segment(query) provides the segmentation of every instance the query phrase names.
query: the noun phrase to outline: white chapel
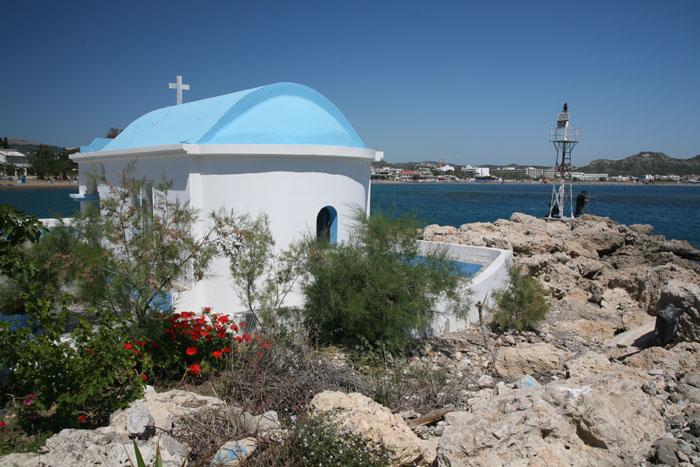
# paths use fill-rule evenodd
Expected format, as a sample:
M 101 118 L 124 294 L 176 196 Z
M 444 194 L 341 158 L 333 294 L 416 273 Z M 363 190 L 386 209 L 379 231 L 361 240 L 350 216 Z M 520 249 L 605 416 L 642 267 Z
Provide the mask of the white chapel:
M 279 83 L 155 110 L 135 120 L 114 139 L 98 139 L 70 157 L 79 164 L 80 192 L 75 198 L 86 203 L 106 195 L 106 187 L 96 186 L 91 175 L 100 172 L 112 185 L 119 186 L 121 172 L 135 160 L 135 176 L 159 182 L 164 178 L 173 182 L 171 193 L 200 211 L 203 223 L 208 212 L 224 208 L 253 215 L 266 213 L 278 247 L 284 248 L 305 233 L 327 230 L 333 243 L 347 238 L 353 208 L 359 206 L 369 212 L 371 162 L 381 160 L 384 153 L 367 148 L 349 122 L 334 104 L 314 89 L 296 83 Z M 177 309 L 197 311 L 204 306 L 214 307 L 214 311 L 228 313 L 242 311 L 230 277 L 228 260 L 220 258 L 213 262 L 210 278 L 194 284 L 174 297 Z

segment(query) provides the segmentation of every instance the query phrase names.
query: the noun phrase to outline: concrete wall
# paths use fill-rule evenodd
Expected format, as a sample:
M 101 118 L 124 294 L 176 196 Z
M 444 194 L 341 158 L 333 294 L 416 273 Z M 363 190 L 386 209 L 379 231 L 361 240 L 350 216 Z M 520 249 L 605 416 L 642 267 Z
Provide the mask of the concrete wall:
M 439 303 L 437 307 L 437 314 L 432 323 L 423 330 L 425 335 L 437 335 L 461 330 L 474 323 L 478 323 L 478 311 L 475 305 L 478 300 L 492 305 L 491 292 L 505 286 L 508 280 L 508 267 L 512 262 L 512 251 L 484 247 L 436 242 L 420 241 L 420 248 L 423 253 L 438 248 L 446 248 L 450 256 L 457 261 L 485 265 L 469 283 L 471 292 L 470 299 L 471 303 L 466 319 L 461 319 L 447 311 L 446 303 Z

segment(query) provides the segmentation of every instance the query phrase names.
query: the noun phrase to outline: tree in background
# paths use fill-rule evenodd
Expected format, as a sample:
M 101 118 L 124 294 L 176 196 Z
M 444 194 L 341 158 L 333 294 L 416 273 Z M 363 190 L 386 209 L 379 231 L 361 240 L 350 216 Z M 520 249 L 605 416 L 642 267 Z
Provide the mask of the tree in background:
M 117 137 L 123 130 L 113 127 L 111 127 L 108 131 L 105 137 L 106 138 L 113 139 Z
M 69 155 L 78 150 L 67 151 L 64 147 L 60 154 L 55 154 L 48 145 L 39 145 L 35 154 L 29 156 L 30 170 L 33 174 L 42 179 L 49 177 L 64 179 L 74 175 L 77 169 L 77 164 L 70 160 Z

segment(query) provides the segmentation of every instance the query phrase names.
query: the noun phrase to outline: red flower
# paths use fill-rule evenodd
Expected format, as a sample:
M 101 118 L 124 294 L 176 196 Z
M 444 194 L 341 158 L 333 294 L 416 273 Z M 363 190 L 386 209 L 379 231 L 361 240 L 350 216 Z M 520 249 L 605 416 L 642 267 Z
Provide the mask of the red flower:
M 228 323 L 229 319 L 228 316 L 222 315 L 217 320 L 218 322 L 223 323 Z
M 138 350 L 133 350 L 133 354 L 136 354 L 134 355 L 138 354 Z
M 224 332 L 220 332 L 216 335 L 220 338 L 224 338 L 226 337 L 226 333 Z
M 143 381 L 146 381 L 147 379 L 147 375 L 143 374 L 145 375 L 141 375 Z
M 195 375 L 199 374 L 200 370 L 200 368 L 199 364 L 191 364 L 189 368 L 191 374 Z
M 243 339 L 239 336 L 236 336 L 235 338 L 238 343 L 241 343 Z
M 241 322 L 240 325 L 241 327 L 245 327 L 246 326 L 244 322 Z
M 190 356 L 198 354 L 197 353 L 197 348 L 195 347 L 188 347 L 186 350 L 187 355 L 191 355 Z
M 264 343 L 265 349 L 269 349 L 269 347 L 270 347 L 268 342 L 266 340 Z
M 212 353 L 213 357 L 218 358 L 222 358 L 222 352 L 217 350 Z
M 6 423 L 4 421 L 0 421 L 0 428 L 2 428 L 6 426 Z
M 125 344 L 122 347 L 126 349 L 132 349 L 132 345 L 129 343 Z
M 211 307 L 205 307 L 202 309 L 206 312 L 210 312 L 211 311 Z
M 230 353 L 231 349 L 230 347 L 226 347 L 221 349 L 221 352 L 226 353 Z
M 238 326 L 235 324 L 231 326 L 231 329 L 237 331 L 239 330 Z
M 86 417 L 84 415 L 80 415 L 78 418 L 78 419 L 80 423 L 84 423 L 86 421 Z

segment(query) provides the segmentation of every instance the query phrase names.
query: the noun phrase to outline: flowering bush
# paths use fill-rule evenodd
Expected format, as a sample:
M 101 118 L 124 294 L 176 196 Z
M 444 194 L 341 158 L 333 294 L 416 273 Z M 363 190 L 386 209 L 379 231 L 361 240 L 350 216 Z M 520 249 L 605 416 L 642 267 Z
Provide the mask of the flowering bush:
M 125 407 L 128 403 L 142 395 L 144 383 L 143 376 L 151 372 L 151 362 L 148 356 L 137 349 L 126 348 L 126 325 L 118 318 L 102 315 L 102 321 L 90 323 L 85 317 L 79 317 L 77 326 L 70 334 L 69 339 L 62 338 L 71 315 L 65 307 L 58 313 L 51 311 L 54 303 L 40 301 L 29 308 L 42 332 L 33 334 L 29 328 L 3 329 L 0 333 L 0 346 L 3 350 L 3 361 L 10 371 L 8 377 L 2 381 L 2 395 L 14 400 L 19 424 L 28 431 L 45 428 L 60 428 L 85 424 L 96 425 L 105 422 L 114 410 Z
M 159 314 L 147 329 L 148 338 L 136 341 L 137 345 L 141 343 L 152 357 L 155 376 L 167 380 L 177 380 L 184 376 L 201 377 L 208 372 L 220 370 L 227 364 L 225 357 L 239 354 L 238 349 L 241 345 L 260 346 L 259 353 L 269 347 L 269 343 L 255 333 L 250 334 L 246 331 L 244 322 L 234 323 L 228 315 L 212 313 L 210 307 L 205 307 L 200 314 L 188 311 L 168 314 Z

